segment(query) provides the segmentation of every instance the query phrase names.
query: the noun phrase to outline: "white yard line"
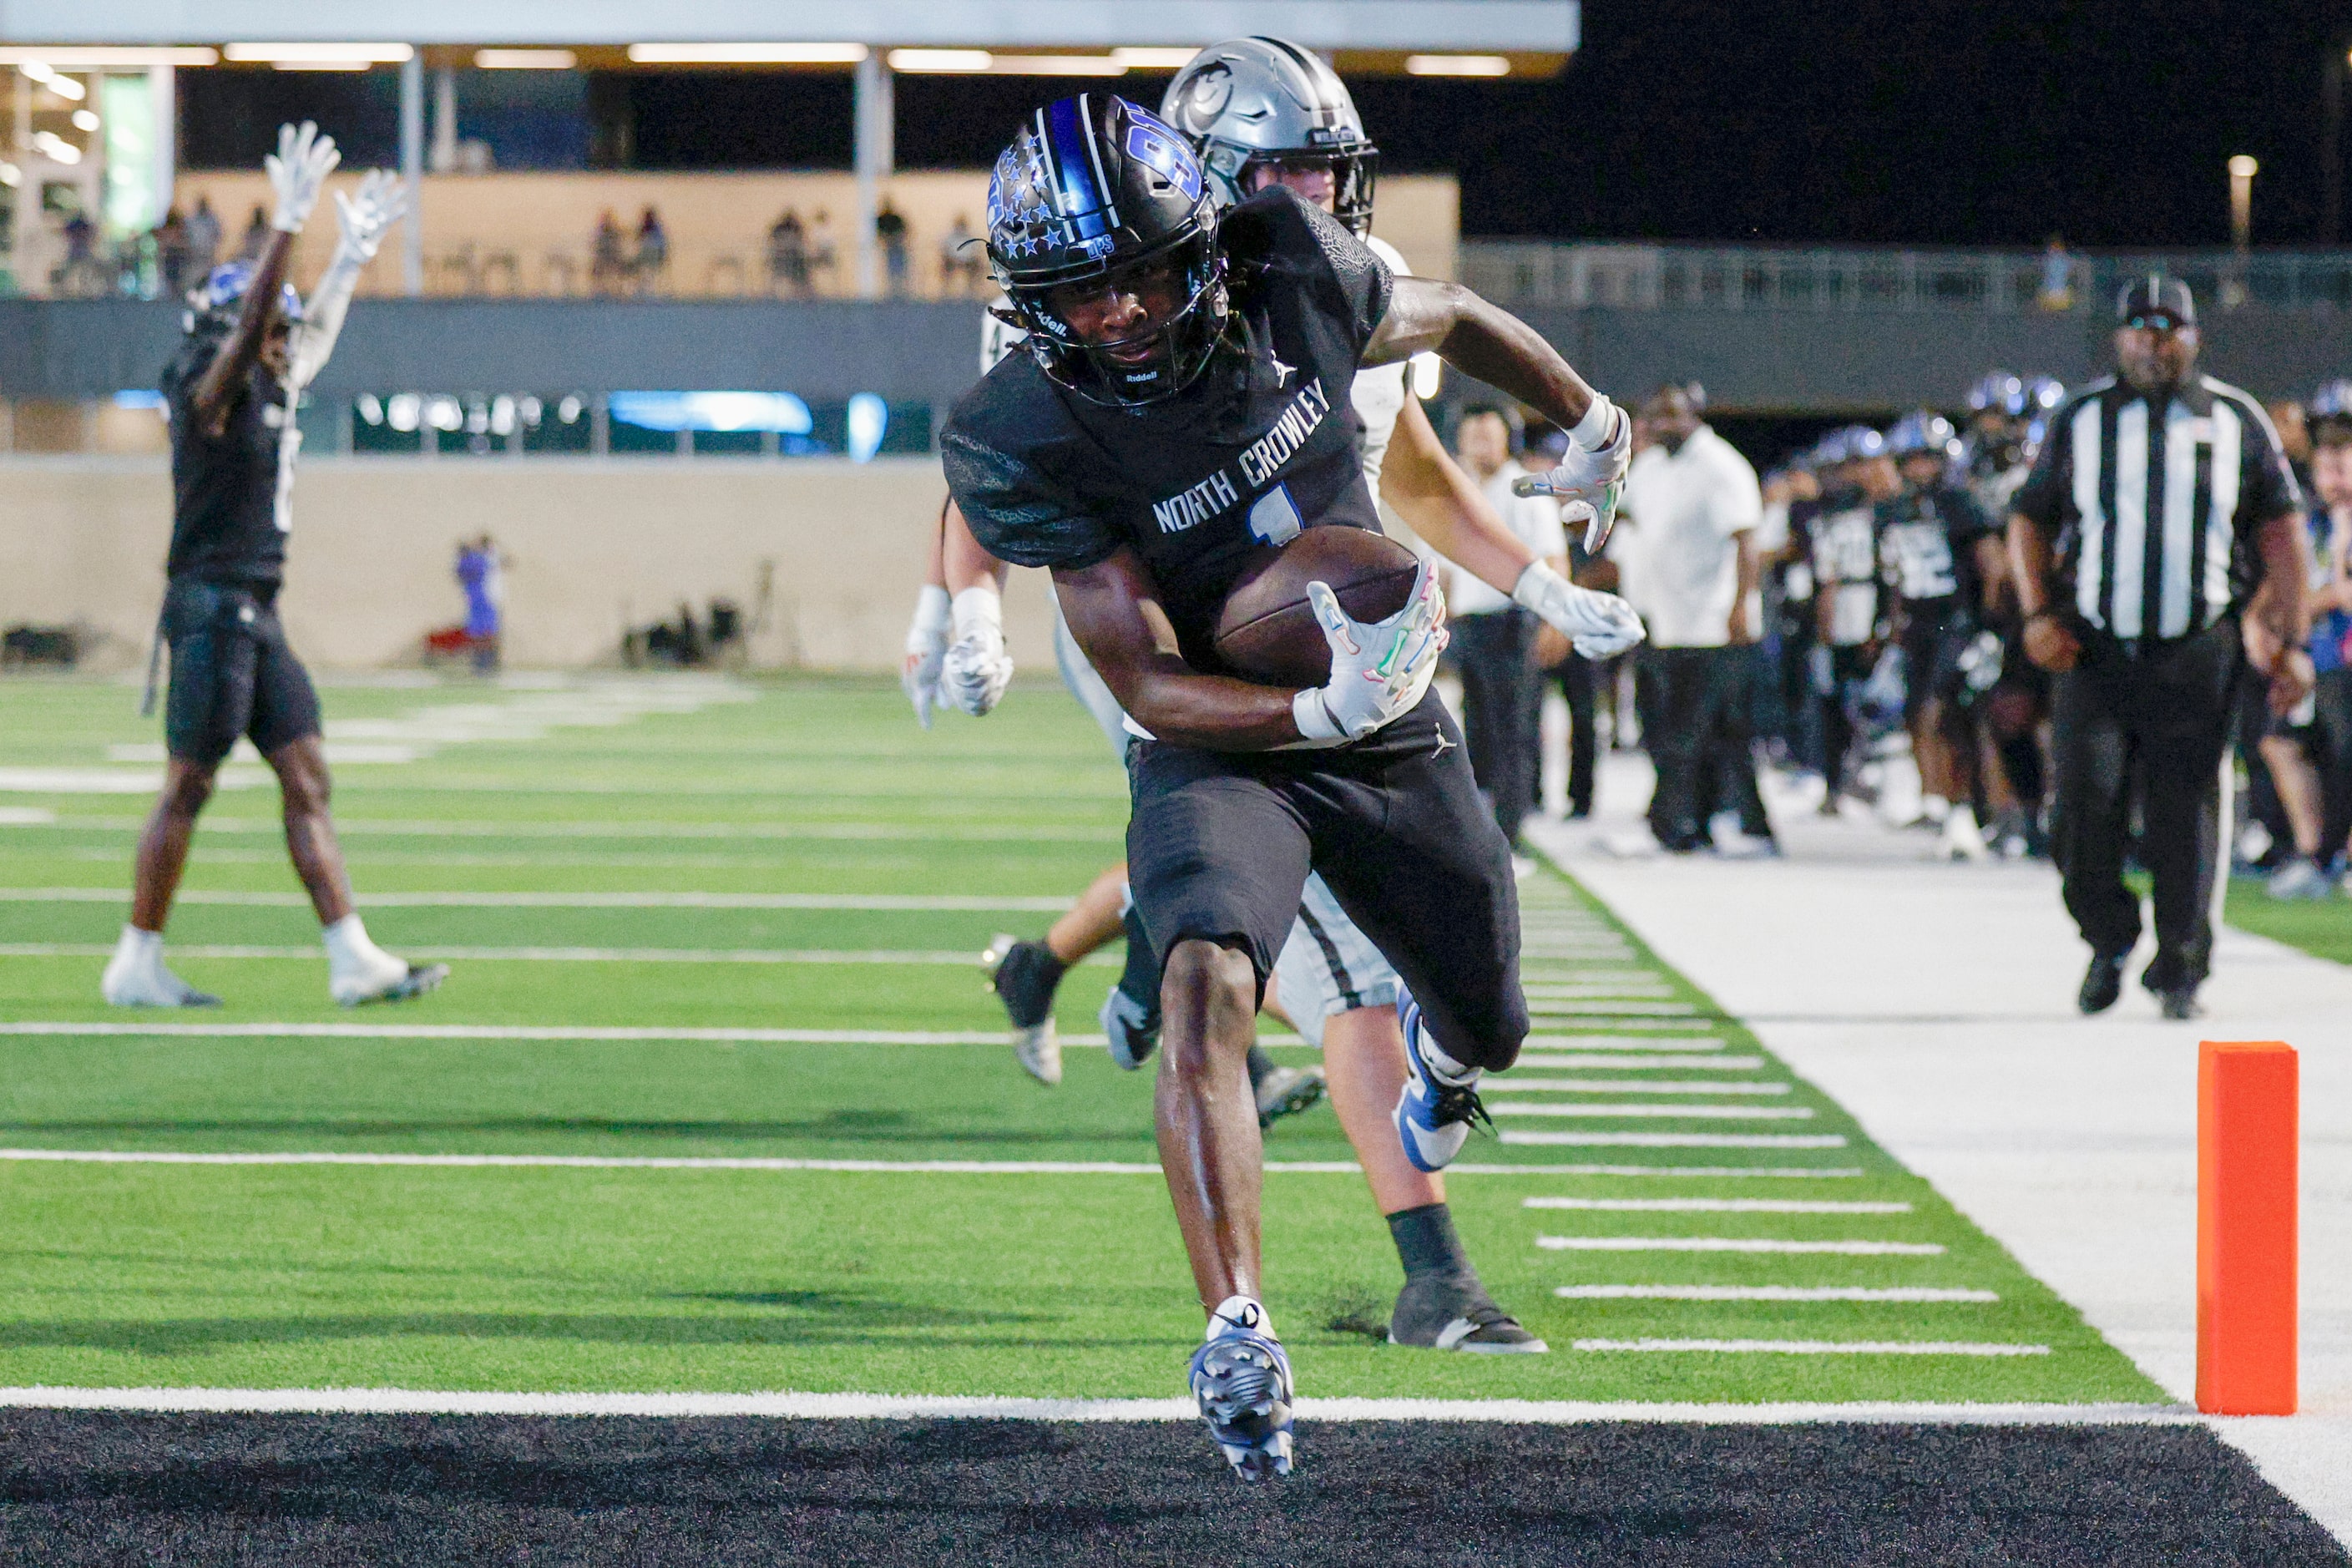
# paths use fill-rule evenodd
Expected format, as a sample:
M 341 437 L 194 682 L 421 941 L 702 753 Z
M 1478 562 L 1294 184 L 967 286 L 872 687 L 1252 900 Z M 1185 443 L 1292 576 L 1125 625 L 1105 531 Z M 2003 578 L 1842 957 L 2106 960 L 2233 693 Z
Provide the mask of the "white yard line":
M 773 893 L 705 891 L 642 892 L 436 891 L 363 894 L 355 900 L 364 908 L 740 909 L 776 910 L 1062 912 L 1075 900 L 1075 895 L 1024 896 Z M 309 908 L 309 897 L 303 892 L 198 889 L 179 892 L 179 904 Z M 0 902 L 128 902 L 128 891 L 110 889 L 51 888 L 44 889 L 0 889 Z
M 1911 1213 L 1910 1204 L 1844 1204 L 1810 1199 L 1557 1199 L 1553 1196 L 1536 1196 L 1532 1199 L 1519 1199 L 1519 1208 L 1592 1208 L 1608 1213 Z
M 1817 1241 L 1745 1237 L 1676 1237 L 1538 1236 L 1534 1245 L 1545 1250 L 1580 1251 L 1667 1252 L 1925 1257 L 1944 1255 L 1947 1249 L 1940 1244 L 1861 1240 L 1827 1240 Z
M 1634 1104 L 1565 1105 L 1530 1102 L 1497 1101 L 1486 1106 L 1491 1115 L 1605 1119 L 1651 1118 L 1684 1120 L 1809 1120 L 1816 1114 L 1812 1108 L 1696 1105 L 1638 1105 Z
M 1555 1297 L 1574 1300 L 1660 1300 L 1965 1304 L 1990 1304 L 2000 1300 L 1996 1292 L 1983 1289 L 1920 1288 L 1662 1285 L 1571 1285 L 1554 1288 Z
M 1789 1083 L 1732 1080 L 1659 1080 L 1601 1079 L 1511 1078 L 1495 1079 L 1495 1088 L 1518 1091 L 1570 1093 L 1632 1093 L 1666 1095 L 1723 1094 L 1727 1095 L 1783 1096 L 1791 1092 Z M 1667 1066 L 1681 1067 L 1688 1065 L 1667 1058 Z
M 1085 1422 L 1195 1422 L 1198 1408 L 1186 1399 L 1062 1400 L 965 1395 L 775 1393 L 517 1393 L 370 1388 L 34 1387 L 0 1388 L 0 1406 L 138 1413 L 467 1415 L 536 1416 L 761 1417 L 784 1419 L 975 1419 Z M 1534 1425 L 1615 1423 L 1754 1426 L 1832 1424 L 2023 1425 L 2065 1426 L 2201 1425 L 2193 1410 L 2157 1405 L 1818 1403 L 1745 1404 L 1304 1398 L 1294 1408 L 1304 1421 L 1465 1421 Z
M 1586 1352 L 1654 1352 L 1724 1354 L 1762 1353 L 1793 1355 L 1922 1355 L 1995 1358 L 2044 1356 L 2053 1353 L 2048 1345 L 1993 1342 L 1885 1341 L 1844 1342 L 1725 1339 L 1643 1339 L 1631 1340 L 1589 1339 L 1570 1342 L 1574 1349 Z
M 474 838 L 573 838 L 859 841 L 1057 842 L 1122 842 L 1125 831 L 1119 826 L 1002 826 L 983 824 L 831 821 L 805 823 L 751 822 L 655 822 L 338 819 L 338 837 L 373 836 Z M 0 826 L 51 826 L 68 829 L 138 832 L 144 825 L 143 817 L 67 815 L 63 818 L 43 808 L 0 808 Z M 284 832 L 278 817 L 207 816 L 203 819 L 205 835 L 246 834 L 276 837 Z
M 1720 1037 L 1698 1036 L 1672 1038 L 1643 1035 L 1530 1035 L 1526 1039 L 1523 1049 L 1533 1052 L 1552 1048 L 1584 1050 L 1666 1052 L 1717 1052 L 1726 1049 L 1726 1041 Z M 1712 1063 L 1694 1061 L 1692 1067 L 1705 1067 Z M 1522 1056 L 1521 1062 L 1531 1062 L 1531 1058 Z
M 1502 1130 L 1497 1136 L 1504 1145 L 1577 1146 L 1625 1146 L 1663 1148 L 1825 1149 L 1848 1147 L 1848 1139 L 1837 1134 L 1731 1134 L 1556 1131 Z
M 1619 1070 L 1667 1069 L 1688 1071 L 1698 1068 L 1729 1072 L 1759 1070 L 1766 1065 L 1765 1058 L 1756 1056 L 1724 1056 L 1695 1058 L 1691 1056 L 1653 1055 L 1560 1054 L 1534 1052 L 1521 1054 L 1515 1065 L 1518 1068 L 1607 1068 Z M 1518 1079 L 1497 1079 L 1496 1087 L 1521 1088 L 1527 1086 Z
M 1588 1001 L 1530 998 L 1527 1005 L 1532 1015 L 1620 1015 L 1627 1016 L 1676 1017 L 1696 1015 L 1698 1010 L 1694 1005 L 1683 1002 Z
M 566 947 L 446 947 L 402 945 L 403 955 L 415 960 L 461 962 L 646 963 L 775 965 L 882 964 L 979 966 L 977 950 L 796 950 Z M 215 960 L 321 960 L 323 951 L 316 945 L 285 946 L 192 944 L 171 947 L 172 959 Z M 0 943 L 0 957 L 48 957 L 104 958 L 114 952 L 113 943 Z M 1117 954 L 1098 953 L 1080 962 L 1096 966 L 1114 966 L 1122 962 Z

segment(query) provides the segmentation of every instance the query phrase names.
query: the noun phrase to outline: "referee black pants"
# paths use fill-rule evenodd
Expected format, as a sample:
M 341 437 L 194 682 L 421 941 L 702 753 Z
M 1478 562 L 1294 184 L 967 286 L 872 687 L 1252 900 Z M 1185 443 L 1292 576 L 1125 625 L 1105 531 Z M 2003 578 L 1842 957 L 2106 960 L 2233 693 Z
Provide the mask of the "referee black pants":
M 1760 799 L 1752 757 L 1753 650 L 1745 647 L 1644 648 L 1642 656 L 1654 680 L 1654 714 L 1645 716 L 1644 739 L 1657 774 L 1648 817 L 1654 835 L 1667 849 L 1683 853 L 1710 843 L 1709 819 L 1718 808 L 1737 811 L 1743 834 L 1769 838 L 1772 829 Z
M 2121 954 L 2135 946 L 2142 929 L 2138 899 L 2125 884 L 2124 868 L 2136 789 L 2142 826 L 2140 858 L 2151 874 L 2158 952 L 2143 981 L 2151 991 L 2197 985 L 2208 973 L 2212 940 L 2210 909 L 2218 867 L 2220 767 L 2231 731 L 2234 689 L 2243 658 L 2234 617 L 2191 637 L 2130 647 L 2096 633 L 2084 634 L 2082 659 L 2056 681 L 2053 719 L 2057 791 L 2053 851 L 2062 876 L 2065 904 L 2085 941 L 2100 954 Z
M 1532 763 L 1539 743 L 1532 738 L 1538 724 L 1539 685 L 1533 660 L 1536 627 L 1540 624 L 1528 612 L 1516 606 L 1452 618 L 1452 647 L 1463 687 L 1463 726 L 1476 784 L 1491 800 L 1496 821 L 1508 842 L 1517 844 L 1522 821 L 1535 807 L 1535 779 Z

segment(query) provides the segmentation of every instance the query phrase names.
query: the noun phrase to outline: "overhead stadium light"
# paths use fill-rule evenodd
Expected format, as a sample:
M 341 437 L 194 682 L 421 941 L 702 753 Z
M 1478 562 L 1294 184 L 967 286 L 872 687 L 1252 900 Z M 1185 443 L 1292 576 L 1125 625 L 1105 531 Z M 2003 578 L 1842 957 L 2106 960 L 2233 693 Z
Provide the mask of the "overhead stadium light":
M 1198 49 L 1187 47 L 1133 47 L 1114 48 L 1111 52 L 1113 58 L 1129 68 L 1141 70 L 1181 69 L 1199 53 Z
M 655 43 L 629 45 L 626 56 L 633 64 L 860 64 L 870 52 L 864 44 L 809 42 L 748 43 L 716 42 L 712 43 Z
M 978 73 L 990 71 L 994 58 L 989 51 L 974 49 L 921 48 L 899 48 L 890 51 L 887 60 L 893 70 L 910 73 Z
M 232 43 L 224 47 L 224 58 L 230 62 L 329 68 L 364 68 L 370 65 L 404 63 L 414 57 L 415 49 L 408 44 L 356 42 L 341 43 L 280 42 L 277 43 Z
M 476 51 L 473 58 L 476 68 L 482 69 L 526 69 L 569 70 L 576 68 L 577 57 L 573 50 L 559 48 L 482 48 Z
M 1408 74 L 1416 76 L 1487 78 L 1499 78 L 1510 75 L 1511 66 L 1507 57 L 1493 55 L 1412 55 L 1407 57 L 1405 68 Z
M 169 47 L 89 46 L 0 46 L 0 65 L 14 66 L 33 76 L 33 66 L 87 70 L 113 69 L 140 69 L 161 66 L 202 67 L 218 64 L 219 53 L 209 47 Z
M 81 83 L 59 73 L 46 61 L 29 60 L 19 68 L 26 79 L 41 84 L 58 96 L 72 101 L 81 101 L 87 97 L 87 88 Z

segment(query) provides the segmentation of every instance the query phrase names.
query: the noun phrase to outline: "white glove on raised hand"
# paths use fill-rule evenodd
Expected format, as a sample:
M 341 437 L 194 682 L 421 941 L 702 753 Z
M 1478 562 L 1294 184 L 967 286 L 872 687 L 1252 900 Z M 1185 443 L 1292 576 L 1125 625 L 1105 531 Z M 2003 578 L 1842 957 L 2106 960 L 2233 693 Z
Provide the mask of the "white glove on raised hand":
M 941 668 L 948 646 L 950 623 L 950 601 L 943 586 L 927 584 L 919 592 L 918 605 L 907 636 L 905 656 L 902 665 L 902 685 L 923 730 L 930 727 L 932 709 L 939 703 Z
M 1512 599 L 1570 638 L 1576 652 L 1591 659 L 1605 659 L 1625 651 L 1645 639 L 1646 632 L 1640 616 L 1627 602 L 1616 595 L 1576 587 L 1544 561 L 1530 562 L 1514 585 Z
M 319 201 L 326 180 L 340 161 L 340 153 L 331 136 L 320 135 L 314 122 L 306 121 L 298 128 L 290 124 L 281 125 L 278 153 L 265 158 L 265 167 L 277 201 L 271 226 L 290 235 L 301 231 Z
M 1595 392 L 1589 413 L 1570 434 L 1571 442 L 1559 466 L 1544 474 L 1515 480 L 1512 492 L 1518 496 L 1550 495 L 1561 500 L 1564 521 L 1585 522 L 1584 548 L 1589 554 L 1598 554 L 1611 530 L 1632 453 L 1632 420 L 1605 396 Z
M 990 587 L 975 586 L 961 591 L 952 600 L 953 641 L 945 657 L 940 676 L 940 688 L 958 709 L 973 717 L 986 716 L 1001 700 L 1014 670 L 1003 639 L 1000 595 Z
M 335 197 L 341 246 L 362 261 L 371 260 L 376 254 L 383 236 L 407 211 L 408 189 L 396 174 L 374 169 L 364 175 L 355 195 L 338 191 Z
M 1349 618 L 1328 586 L 1319 581 L 1307 584 L 1308 597 L 1331 649 L 1331 672 L 1326 687 L 1297 691 L 1293 703 L 1294 720 L 1305 741 L 1331 745 L 1355 740 L 1390 722 L 1416 705 L 1427 690 L 1448 637 L 1443 593 L 1428 563 L 1423 562 L 1405 606 L 1380 622 L 1366 624 Z

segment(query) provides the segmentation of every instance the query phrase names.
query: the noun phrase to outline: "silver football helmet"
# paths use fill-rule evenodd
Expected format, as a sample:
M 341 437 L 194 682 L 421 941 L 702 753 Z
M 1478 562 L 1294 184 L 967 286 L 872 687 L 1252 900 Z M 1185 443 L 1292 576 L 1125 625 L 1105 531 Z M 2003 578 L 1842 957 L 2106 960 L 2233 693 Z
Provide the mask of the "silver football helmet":
M 1219 205 L 1228 206 L 1253 195 L 1261 164 L 1328 163 L 1335 182 L 1335 216 L 1360 237 L 1370 229 L 1379 155 L 1344 84 L 1321 57 L 1283 39 L 1247 37 L 1204 47 L 1173 79 L 1162 101 L 1160 118 L 1195 142 Z

